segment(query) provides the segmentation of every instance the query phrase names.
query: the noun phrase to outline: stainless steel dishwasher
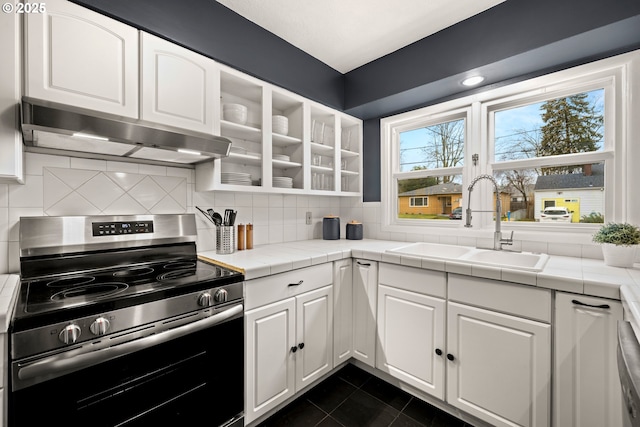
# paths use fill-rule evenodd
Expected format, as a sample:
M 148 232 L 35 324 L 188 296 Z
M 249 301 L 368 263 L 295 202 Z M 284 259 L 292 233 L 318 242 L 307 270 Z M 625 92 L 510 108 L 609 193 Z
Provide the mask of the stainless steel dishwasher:
M 618 321 L 618 340 L 617 359 L 622 391 L 622 399 L 623 425 L 626 427 L 640 427 L 640 345 L 630 323 L 625 321 Z

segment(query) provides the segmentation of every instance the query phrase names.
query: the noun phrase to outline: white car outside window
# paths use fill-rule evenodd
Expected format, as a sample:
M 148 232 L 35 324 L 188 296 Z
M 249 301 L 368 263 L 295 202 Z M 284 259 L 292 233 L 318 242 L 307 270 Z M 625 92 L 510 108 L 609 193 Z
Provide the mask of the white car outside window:
M 561 207 L 548 207 L 543 210 L 540 217 L 540 222 L 560 222 L 571 223 L 571 212 L 567 208 Z

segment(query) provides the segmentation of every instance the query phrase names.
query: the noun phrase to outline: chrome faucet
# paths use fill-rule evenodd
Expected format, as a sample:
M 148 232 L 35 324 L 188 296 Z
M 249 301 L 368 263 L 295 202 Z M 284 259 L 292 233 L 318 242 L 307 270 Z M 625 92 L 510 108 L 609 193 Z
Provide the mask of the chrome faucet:
M 493 183 L 496 195 L 495 225 L 494 240 L 494 250 L 502 250 L 503 245 L 513 245 L 513 232 L 512 230 L 510 238 L 503 239 L 501 229 L 501 204 L 499 188 L 495 179 L 491 175 L 483 174 L 474 178 L 468 188 L 468 206 L 466 210 L 466 220 L 465 227 L 472 227 L 471 221 L 472 219 L 472 212 L 474 212 L 470 207 L 471 193 L 475 184 L 482 179 L 488 179 Z M 492 211 L 485 211 L 475 210 L 475 212 L 494 212 Z

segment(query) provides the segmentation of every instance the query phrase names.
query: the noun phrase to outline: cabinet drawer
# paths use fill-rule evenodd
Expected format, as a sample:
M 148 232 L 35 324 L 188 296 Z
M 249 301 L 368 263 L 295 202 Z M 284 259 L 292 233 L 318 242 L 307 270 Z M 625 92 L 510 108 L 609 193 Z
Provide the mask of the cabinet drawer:
M 245 285 L 245 310 L 247 310 L 277 301 L 328 285 L 333 283 L 332 277 L 333 273 L 332 262 L 286 272 L 270 276 L 247 281 Z
M 519 285 L 515 285 L 503 282 L 453 274 L 449 274 L 448 287 L 448 297 L 450 301 L 456 301 L 470 305 L 489 309 L 517 316 L 538 320 L 547 323 L 551 323 L 551 291 L 547 289 L 542 289 Z
M 446 273 L 392 264 L 381 263 L 379 270 L 379 283 L 401 289 L 423 294 L 446 298 Z

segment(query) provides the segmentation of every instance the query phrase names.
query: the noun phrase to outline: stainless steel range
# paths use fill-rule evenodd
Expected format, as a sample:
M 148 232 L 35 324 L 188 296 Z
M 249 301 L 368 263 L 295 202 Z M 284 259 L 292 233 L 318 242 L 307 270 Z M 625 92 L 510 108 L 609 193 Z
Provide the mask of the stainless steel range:
M 243 274 L 197 259 L 195 217 L 191 214 L 178 215 L 160 215 L 20 218 L 21 287 L 11 326 L 10 352 L 11 364 L 9 420 L 13 426 L 54 425 L 112 426 L 121 425 L 186 425 L 243 426 Z

